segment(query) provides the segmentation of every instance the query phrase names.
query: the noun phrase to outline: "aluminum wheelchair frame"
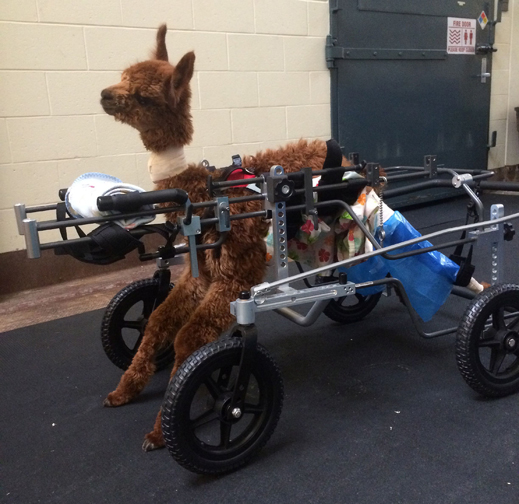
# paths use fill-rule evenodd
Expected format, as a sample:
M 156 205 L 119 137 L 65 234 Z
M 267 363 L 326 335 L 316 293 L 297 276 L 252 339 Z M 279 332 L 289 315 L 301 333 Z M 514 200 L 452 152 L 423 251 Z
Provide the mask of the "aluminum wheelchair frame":
M 246 181 L 260 186 L 262 193 L 236 198 L 217 195 L 209 202 L 193 203 L 184 191 L 176 189 L 98 198 L 98 209 L 122 212 L 101 218 L 55 220 L 40 222 L 27 217 L 31 213 L 57 209 L 63 203 L 32 207 L 19 204 L 15 206 L 19 232 L 25 236 L 28 258 L 39 258 L 42 250 L 88 244 L 91 239 L 87 236 L 62 242 L 40 243 L 40 235 L 43 231 L 110 222 L 122 216 L 126 218 L 170 212 L 181 213 L 175 225 L 143 225 L 129 232 L 137 238 L 159 230 L 168 240 L 156 253 L 141 253 L 141 259 L 157 259 L 160 299 L 166 297 L 169 284 L 168 261 L 177 255 L 189 252 L 193 276 L 199 275 L 196 251 L 219 247 L 224 241 L 234 220 L 259 217 L 272 220 L 275 280 L 257 285 L 231 303 L 230 310 L 237 320 L 223 338 L 207 345 L 191 355 L 172 378 L 163 402 L 163 431 L 167 446 L 174 458 L 186 468 L 195 472 L 212 474 L 228 472 L 243 465 L 262 448 L 276 427 L 283 401 L 283 388 L 279 370 L 266 350 L 257 343 L 256 314 L 272 310 L 298 325 L 307 326 L 313 324 L 331 301 L 357 295 L 363 288 L 380 285 L 395 289 L 408 310 L 418 334 L 425 338 L 433 338 L 458 331 L 457 358 L 461 374 L 472 388 L 483 395 L 500 396 L 519 391 L 519 335 L 515 327 L 519 324 L 519 286 L 500 283 L 504 280 L 503 259 L 505 223 L 519 218 L 519 212 L 505 217 L 503 205 L 492 205 L 489 220 L 484 220 L 484 207 L 473 187 L 493 186 L 484 180 L 492 173 L 466 170 L 462 173 L 456 170 L 436 167 L 436 156 L 426 156 L 424 167 L 385 167 L 388 182 L 424 178 L 429 180 L 410 187 L 407 192 L 428 186 L 450 186 L 465 191 L 471 200 L 477 222 L 443 230 L 383 248 L 346 201 L 339 199 L 315 202 L 312 194 L 325 195 L 327 191 L 347 188 L 360 190 L 367 185 L 378 187 L 382 181 L 379 165 L 371 163 L 365 166 L 351 155 L 354 166 L 327 169 L 345 172 L 366 170 L 366 178 L 327 186 L 312 187 L 312 178 L 325 172 L 304 168 L 300 172 L 286 174 L 281 166 L 273 166 L 269 173 Z M 329 282 L 313 285 L 307 284 L 310 277 L 379 256 L 392 260 L 477 241 L 489 245 L 492 267 L 492 288 L 477 297 L 465 288 L 453 286 L 452 293 L 472 300 L 467 318 L 458 326 L 428 333 L 424 331 L 400 280 L 391 277 L 362 283 L 353 283 L 343 274 Z M 317 221 L 319 209 L 332 206 L 348 212 L 374 248 L 372 252 L 290 276 L 288 267 L 287 220 L 292 212 L 303 212 Z M 190 418 L 191 407 L 201 386 L 207 388 L 212 404 L 208 411 L 195 419 Z M 407 252 L 395 252 L 409 245 L 459 232 L 468 233 L 463 238 Z M 230 215 L 230 204 L 252 200 L 263 200 L 263 210 L 239 215 Z M 212 443 L 197 437 L 194 430 L 205 427 L 212 422 L 216 423 L 220 438 Z M 214 244 L 197 243 L 196 237 L 207 226 L 215 226 L 221 238 Z M 208 176 L 209 193 L 238 185 L 243 181 L 215 181 Z M 484 369 L 478 352 L 488 346 L 491 350 L 489 370 Z M 167 202 L 178 206 L 139 211 L 141 205 Z M 214 217 L 202 218 L 194 214 L 196 209 L 213 209 Z M 293 310 L 295 305 L 313 303 L 305 315 Z M 172 240 L 179 233 L 187 238 L 187 244 L 173 245 Z M 247 416 L 252 419 L 234 436 L 233 429 Z M 249 397 L 251 382 L 259 399 L 251 404 Z M 294 195 L 304 196 L 304 204 L 289 204 Z M 501 373 L 500 367 L 508 356 L 514 361 Z M 307 288 L 296 288 L 289 285 L 304 280 Z M 303 188 L 295 188 L 295 181 L 303 181 Z M 393 194 L 403 194 L 404 188 L 394 190 Z M 384 189 L 384 195 L 391 196 L 391 189 Z M 451 177 L 447 181 L 438 175 Z

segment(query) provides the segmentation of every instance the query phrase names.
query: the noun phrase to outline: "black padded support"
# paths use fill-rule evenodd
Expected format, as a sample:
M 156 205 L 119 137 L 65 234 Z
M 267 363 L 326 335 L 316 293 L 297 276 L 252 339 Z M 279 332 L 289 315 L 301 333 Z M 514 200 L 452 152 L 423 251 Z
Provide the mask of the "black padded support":
M 323 169 L 337 167 L 342 165 L 342 161 L 343 155 L 339 144 L 333 139 L 331 139 L 326 142 L 327 148 L 327 155 L 323 165 Z

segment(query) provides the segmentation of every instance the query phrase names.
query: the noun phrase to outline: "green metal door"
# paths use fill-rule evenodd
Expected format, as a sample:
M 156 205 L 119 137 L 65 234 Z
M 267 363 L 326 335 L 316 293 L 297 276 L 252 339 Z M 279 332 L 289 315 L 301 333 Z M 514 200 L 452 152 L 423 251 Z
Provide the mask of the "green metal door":
M 494 19 L 493 2 L 478 0 L 331 0 L 331 34 L 328 38 L 326 56 L 332 79 L 332 132 L 345 152 L 356 151 L 365 159 L 387 166 L 421 165 L 425 154 L 437 154 L 439 164 L 454 168 L 486 169 L 487 165 L 490 94 L 494 27 L 490 20 Z

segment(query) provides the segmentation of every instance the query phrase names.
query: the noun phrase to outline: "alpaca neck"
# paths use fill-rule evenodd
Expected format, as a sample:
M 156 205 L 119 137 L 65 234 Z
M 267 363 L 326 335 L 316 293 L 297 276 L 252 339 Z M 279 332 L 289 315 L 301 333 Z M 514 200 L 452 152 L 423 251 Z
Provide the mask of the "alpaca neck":
M 171 147 L 159 152 L 151 152 L 148 164 L 148 169 L 151 180 L 155 183 L 179 174 L 187 168 L 187 163 L 183 147 Z

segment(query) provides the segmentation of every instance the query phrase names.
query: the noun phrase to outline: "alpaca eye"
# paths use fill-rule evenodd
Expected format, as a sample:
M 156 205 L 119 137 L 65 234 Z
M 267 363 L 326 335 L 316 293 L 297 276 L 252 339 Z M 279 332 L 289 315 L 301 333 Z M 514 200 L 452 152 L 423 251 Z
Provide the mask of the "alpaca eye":
M 153 99 L 143 96 L 136 92 L 134 96 L 136 100 L 140 105 L 145 106 L 153 105 L 154 103 Z

